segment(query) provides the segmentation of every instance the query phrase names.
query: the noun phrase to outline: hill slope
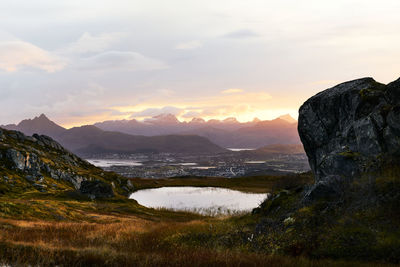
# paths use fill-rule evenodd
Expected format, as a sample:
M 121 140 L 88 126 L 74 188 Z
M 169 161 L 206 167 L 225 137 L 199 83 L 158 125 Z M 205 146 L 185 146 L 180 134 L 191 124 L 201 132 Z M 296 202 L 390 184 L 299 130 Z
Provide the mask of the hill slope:
M 82 126 L 68 130 L 58 137 L 58 140 L 67 147 L 83 155 L 94 153 L 126 153 L 149 152 L 186 153 L 217 153 L 226 152 L 224 149 L 212 143 L 206 138 L 194 135 L 184 135 L 146 136 L 135 136 L 117 132 L 103 131 L 94 126 Z
M 49 137 L 42 135 L 25 136 L 23 133 L 16 131 L 9 131 L 0 128 L 0 194 L 24 193 L 33 192 L 49 192 L 56 193 L 77 191 L 95 197 L 113 197 L 115 193 L 126 194 L 129 190 L 127 180 L 114 174 L 106 173 L 102 170 L 81 159 L 64 148 L 59 144 Z M 111 185 L 113 183 L 114 192 Z

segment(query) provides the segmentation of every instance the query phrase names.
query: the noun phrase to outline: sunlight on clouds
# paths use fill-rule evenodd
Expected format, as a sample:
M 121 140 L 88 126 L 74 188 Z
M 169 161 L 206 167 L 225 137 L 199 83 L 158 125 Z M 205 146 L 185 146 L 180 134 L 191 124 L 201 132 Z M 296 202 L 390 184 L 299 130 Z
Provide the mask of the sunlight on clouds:
M 144 118 L 156 116 L 162 114 L 171 114 L 177 116 L 178 116 L 184 111 L 180 108 L 179 108 L 171 106 L 165 106 L 167 107 L 159 108 L 148 108 L 144 110 L 136 112 L 133 112 L 130 118 L 138 118 L 142 119 Z
M 289 112 L 295 118 L 299 106 L 311 96 L 320 91 L 344 81 L 369 76 L 386 83 L 399 78 L 400 54 L 399 15 L 400 1 L 387 0 L 384 5 L 375 1 L 350 0 L 328 1 L 307 0 L 303 1 L 269 1 L 257 0 L 249 2 L 239 0 L 221 1 L 196 1 L 86 0 L 43 0 L 37 1 L 0 1 L 0 14 L 2 25 L 0 31 L 0 103 L 6 116 L 0 116 L 1 124 L 19 120 L 45 112 L 56 119 L 62 118 L 70 125 L 96 120 L 129 118 L 134 112 L 141 112 L 150 108 L 157 111 L 169 106 L 184 110 L 177 115 L 189 119 L 195 116 L 223 118 L 233 116 L 246 121 L 256 117 L 266 119 Z M 85 87 L 91 82 L 104 87 L 103 91 Z M 67 120 L 64 115 L 75 112 L 72 120 Z M 93 117 L 93 112 L 100 112 L 101 116 Z M 49 76 L 47 72 L 58 72 Z
M 132 116 L 125 116 L 126 119 L 133 118 L 141 120 L 150 117 L 165 113 L 169 113 L 175 115 L 181 120 L 187 121 L 195 117 L 201 117 L 207 119 L 215 118 L 216 119 L 223 119 L 234 116 L 243 121 L 251 120 L 257 116 L 261 119 L 268 119 L 277 112 L 264 111 L 268 105 L 268 101 L 272 99 L 271 95 L 265 92 L 255 92 L 239 93 L 245 91 L 241 90 L 236 95 L 235 93 L 212 96 L 193 99 L 189 99 L 185 98 L 169 102 L 167 107 L 165 100 L 153 101 L 149 101 L 144 104 L 140 104 L 133 106 L 126 106 L 112 107 L 116 110 L 122 113 L 130 113 Z M 284 110 L 284 112 L 293 114 L 293 110 Z
M 231 88 L 233 89 L 229 89 L 222 91 L 222 93 L 227 94 L 236 93 L 240 93 L 245 91 L 243 89 L 239 89 Z
M 67 64 L 66 60 L 42 49 L 34 45 L 27 42 L 19 41 L 8 41 L 4 42 L 0 42 L 0 69 L 1 69 L 7 72 L 14 72 L 22 68 L 29 67 L 42 70 L 49 72 L 55 72 L 63 69 Z

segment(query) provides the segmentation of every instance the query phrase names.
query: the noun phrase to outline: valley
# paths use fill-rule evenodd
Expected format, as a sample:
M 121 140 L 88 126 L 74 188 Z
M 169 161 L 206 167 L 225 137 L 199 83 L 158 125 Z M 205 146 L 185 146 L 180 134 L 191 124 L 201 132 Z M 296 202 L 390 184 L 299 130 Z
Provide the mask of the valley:
M 108 171 L 113 171 L 127 177 L 159 178 L 166 177 L 196 176 L 201 177 L 235 177 L 261 175 L 283 175 L 293 173 L 299 173 L 309 171 L 308 159 L 304 153 L 295 154 L 269 153 L 258 154 L 251 151 L 231 151 L 226 153 L 214 154 L 183 154 L 163 153 L 153 154 L 149 153 L 143 154 L 133 154 L 127 155 L 115 154 L 89 155 L 87 160 L 91 163 Z
M 399 263 L 399 197 L 398 118 L 399 80 L 387 85 L 378 83 L 369 77 L 341 84 L 309 99 L 300 109 L 299 124 L 299 135 L 304 144 L 267 144 L 252 150 L 245 146 L 228 149 L 215 144 L 204 137 L 191 135 L 139 136 L 101 130 L 92 125 L 69 129 L 62 129 L 43 116 L 21 124 L 28 129 L 39 121 L 60 132 L 53 138 L 37 134 L 30 136 L 15 130 L 0 129 L 0 264 L 54 266 L 131 266 L 183 266 L 195 261 L 195 266 L 247 266 L 251 265 L 294 266 L 388 266 Z M 337 104 L 343 99 L 355 106 L 343 107 Z M 86 160 L 64 148 L 64 144 L 81 154 Z M 380 118 L 383 124 L 376 124 L 372 117 Z M 344 116 L 345 112 L 353 112 L 352 116 Z

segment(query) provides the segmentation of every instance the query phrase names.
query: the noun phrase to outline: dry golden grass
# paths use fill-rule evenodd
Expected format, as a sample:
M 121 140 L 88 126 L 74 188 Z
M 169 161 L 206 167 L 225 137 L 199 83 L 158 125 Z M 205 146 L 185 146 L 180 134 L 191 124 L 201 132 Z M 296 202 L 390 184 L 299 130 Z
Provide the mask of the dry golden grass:
M 0 219 L 0 258 L 5 263 L 10 263 L 18 265 L 65 266 L 217 266 L 354 266 L 352 263 L 325 261 L 313 261 L 301 258 L 294 258 L 257 254 L 243 251 L 222 249 L 216 250 L 200 247 L 191 247 L 169 242 L 175 236 L 188 231 L 204 231 L 208 226 L 210 222 L 217 223 L 222 219 L 195 220 L 187 222 L 160 222 L 143 219 L 133 216 L 119 216 L 95 214 L 87 214 L 96 217 L 97 222 L 61 222 Z
M 223 217 L 216 218 L 204 217 L 189 213 L 149 209 L 138 205 L 135 201 L 121 199 L 90 201 L 68 198 L 64 196 L 24 195 L 20 197 L 0 196 L 0 265 L 5 264 L 20 266 L 188 266 L 354 266 L 384 266 L 380 264 L 325 260 L 314 260 L 303 258 L 293 258 L 288 256 L 264 254 L 263 248 L 255 250 L 247 242 L 243 242 L 243 233 L 251 232 L 253 226 L 246 227 L 256 221 L 253 217 L 247 216 L 229 218 Z M 280 188 L 297 186 L 296 177 L 290 177 L 282 182 L 273 182 L 267 177 L 262 183 L 269 183 Z M 251 185 L 245 189 L 251 191 L 258 186 L 259 180 L 254 178 Z M 240 188 L 244 181 L 239 180 L 230 186 Z M 183 180 L 177 182 L 193 183 L 197 181 Z M 166 184 L 178 181 L 164 180 Z M 145 184 L 149 187 L 156 186 L 151 184 Z

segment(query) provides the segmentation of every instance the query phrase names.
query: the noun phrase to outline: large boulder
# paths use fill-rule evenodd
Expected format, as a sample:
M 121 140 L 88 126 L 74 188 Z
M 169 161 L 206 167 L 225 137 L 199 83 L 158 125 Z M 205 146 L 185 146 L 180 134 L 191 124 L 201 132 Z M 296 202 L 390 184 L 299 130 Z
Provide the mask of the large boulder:
M 80 190 L 79 188 L 80 193 L 87 195 L 92 199 L 101 198 L 110 198 L 114 196 L 114 193 L 111 185 L 101 181 L 95 180 L 97 181 L 90 181 L 86 180 L 81 182 Z
M 310 165 L 320 189 L 327 190 L 329 177 L 335 177 L 335 187 L 339 176 L 345 181 L 349 180 L 379 165 L 379 161 L 386 157 L 400 157 L 400 79 L 387 85 L 382 84 L 369 77 L 340 84 L 321 92 L 307 100 L 301 107 L 299 111 L 298 131 L 308 157 Z

